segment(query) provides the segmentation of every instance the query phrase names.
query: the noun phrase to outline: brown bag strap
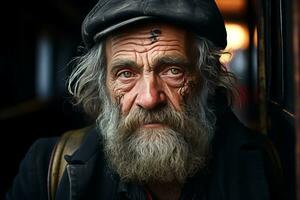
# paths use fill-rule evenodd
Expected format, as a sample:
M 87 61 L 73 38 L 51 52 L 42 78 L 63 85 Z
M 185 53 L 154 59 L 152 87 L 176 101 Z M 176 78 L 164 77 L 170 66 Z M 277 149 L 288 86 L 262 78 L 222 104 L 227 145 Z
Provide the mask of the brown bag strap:
M 47 182 L 48 196 L 48 200 L 54 200 L 55 198 L 57 187 L 60 181 L 64 171 L 67 164 L 67 163 L 64 158 L 65 155 L 71 155 L 78 149 L 90 127 L 86 127 L 86 128 L 65 132 L 59 139 L 54 148 L 52 152 L 50 161 L 48 169 L 48 178 Z

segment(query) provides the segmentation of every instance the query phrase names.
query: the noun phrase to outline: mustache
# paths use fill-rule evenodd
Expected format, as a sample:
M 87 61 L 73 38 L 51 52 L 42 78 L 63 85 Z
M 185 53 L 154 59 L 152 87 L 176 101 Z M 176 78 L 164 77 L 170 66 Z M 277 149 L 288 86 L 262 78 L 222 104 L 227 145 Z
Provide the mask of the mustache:
M 180 111 L 177 111 L 169 106 L 170 105 L 167 105 L 162 108 L 155 110 L 146 110 L 142 108 L 138 107 L 133 110 L 126 116 L 121 118 L 118 128 L 123 129 L 124 129 L 131 132 L 136 130 L 140 127 L 145 124 L 156 123 L 160 123 L 169 127 L 173 129 L 174 130 L 180 130 L 184 128 L 184 121 L 186 118 L 184 112 Z

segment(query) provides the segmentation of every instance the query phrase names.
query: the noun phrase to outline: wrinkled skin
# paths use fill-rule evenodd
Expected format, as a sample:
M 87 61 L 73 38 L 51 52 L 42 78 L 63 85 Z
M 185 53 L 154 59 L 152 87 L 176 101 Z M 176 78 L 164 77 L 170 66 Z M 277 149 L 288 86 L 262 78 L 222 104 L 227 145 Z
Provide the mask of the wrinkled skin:
M 126 116 L 131 110 L 140 107 L 147 110 L 153 110 L 168 104 L 177 111 L 181 111 L 184 98 L 191 93 L 191 86 L 194 85 L 197 78 L 192 75 L 193 63 L 189 34 L 185 30 L 164 24 L 149 24 L 144 26 L 134 27 L 120 32 L 106 39 L 107 76 L 107 81 L 106 83 L 111 99 L 120 105 L 122 114 Z M 154 122 L 144 125 L 145 128 L 153 128 L 163 126 Z

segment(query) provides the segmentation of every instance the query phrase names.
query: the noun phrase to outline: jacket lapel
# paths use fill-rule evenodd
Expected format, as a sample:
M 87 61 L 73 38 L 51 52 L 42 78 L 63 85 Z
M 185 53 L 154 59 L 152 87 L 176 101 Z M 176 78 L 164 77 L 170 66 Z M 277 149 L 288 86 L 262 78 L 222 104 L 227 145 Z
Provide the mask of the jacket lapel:
M 68 164 L 67 165 L 58 188 L 56 196 L 56 200 L 67 200 L 65 199 L 73 200 L 77 200 L 81 199 L 86 190 L 88 186 L 94 171 L 96 161 L 99 155 L 99 149 L 100 145 L 99 138 L 95 129 L 92 129 L 87 135 L 82 144 L 80 148 L 72 155 L 66 155 L 65 158 Z

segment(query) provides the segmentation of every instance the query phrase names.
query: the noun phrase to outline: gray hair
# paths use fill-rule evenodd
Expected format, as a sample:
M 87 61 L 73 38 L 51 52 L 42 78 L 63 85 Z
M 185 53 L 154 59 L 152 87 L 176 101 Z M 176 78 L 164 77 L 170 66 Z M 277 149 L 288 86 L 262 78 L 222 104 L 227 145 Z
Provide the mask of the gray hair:
M 85 54 L 81 56 L 74 59 L 77 65 L 71 74 L 68 81 L 68 90 L 74 98 L 75 105 L 82 105 L 85 112 L 93 117 L 97 117 L 101 111 L 102 100 L 100 95 L 101 91 L 105 90 L 106 75 L 105 56 L 105 52 L 103 43 L 99 43 L 92 48 Z
M 84 55 L 75 59 L 77 65 L 71 74 L 68 83 L 68 90 L 73 95 L 76 105 L 81 104 L 85 112 L 91 116 L 97 118 L 101 112 L 102 108 L 101 108 L 105 94 L 107 94 L 106 89 L 106 63 L 104 43 L 100 42 L 92 48 Z M 212 42 L 204 38 L 198 37 L 196 39 L 197 66 L 196 70 L 202 78 L 202 80 L 204 91 L 208 97 L 214 95 L 216 88 L 220 87 L 226 90 L 227 98 L 230 105 L 233 102 L 234 96 L 237 92 L 235 85 L 236 79 L 234 75 L 226 69 L 226 67 L 220 62 L 219 58 L 224 53 L 215 47 Z

